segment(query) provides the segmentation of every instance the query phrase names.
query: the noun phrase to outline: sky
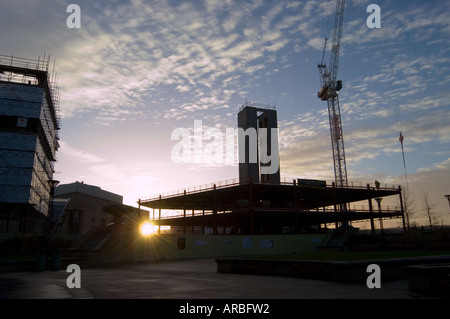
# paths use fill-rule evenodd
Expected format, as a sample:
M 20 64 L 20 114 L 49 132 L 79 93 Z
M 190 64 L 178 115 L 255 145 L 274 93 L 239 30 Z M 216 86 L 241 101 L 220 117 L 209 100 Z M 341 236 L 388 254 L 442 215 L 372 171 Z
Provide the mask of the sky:
M 277 109 L 281 176 L 288 181 L 297 178 L 321 179 L 331 183 L 334 177 L 327 104 L 316 97 L 321 84 L 317 64 L 321 61 L 325 36 L 332 39 L 333 26 L 327 31 L 328 22 L 334 19 L 335 1 L 304 0 L 294 1 L 244 0 L 75 1 L 70 2 L 53 0 L 31 1 L 3 1 L 0 5 L 0 54 L 36 59 L 51 56 L 50 69 L 56 73 L 60 90 L 61 139 L 54 177 L 62 183 L 83 182 L 122 195 L 125 203 L 136 207 L 138 199 L 238 178 L 237 161 L 213 160 L 205 150 L 212 137 L 203 135 L 203 159 L 200 163 L 175 161 L 172 151 L 180 139 L 171 135 L 178 128 L 194 129 L 194 121 L 201 121 L 204 133 L 210 127 L 225 136 L 226 128 L 237 128 L 237 112 L 246 104 Z M 450 3 L 445 0 L 426 1 L 346 0 L 337 79 L 344 81 L 339 95 L 349 184 L 364 186 L 377 180 L 389 186 L 407 188 L 415 224 L 427 225 L 423 202 L 426 193 L 433 206 L 432 213 L 438 224 L 450 224 L 450 207 L 445 195 L 450 193 L 450 90 Z M 380 28 L 369 28 L 366 21 L 370 14 L 366 9 L 371 3 L 380 6 Z M 74 11 L 67 9 L 72 2 L 80 7 L 80 28 L 72 27 Z M 404 165 L 399 137 L 400 131 L 404 137 Z M 330 64 L 330 48 L 328 44 L 324 62 Z

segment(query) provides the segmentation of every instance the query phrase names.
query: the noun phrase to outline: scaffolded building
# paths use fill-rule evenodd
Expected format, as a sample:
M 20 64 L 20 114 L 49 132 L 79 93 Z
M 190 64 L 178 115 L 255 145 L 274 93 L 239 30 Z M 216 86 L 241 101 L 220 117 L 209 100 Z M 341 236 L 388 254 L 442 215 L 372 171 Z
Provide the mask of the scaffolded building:
M 51 212 L 50 205 L 51 194 L 56 183 L 53 179 L 54 165 L 59 144 L 58 131 L 60 129 L 58 113 L 59 92 L 54 73 L 49 74 L 49 65 L 50 59 L 36 60 L 0 55 L 0 233 L 15 233 L 38 232 L 42 230 L 42 223 Z

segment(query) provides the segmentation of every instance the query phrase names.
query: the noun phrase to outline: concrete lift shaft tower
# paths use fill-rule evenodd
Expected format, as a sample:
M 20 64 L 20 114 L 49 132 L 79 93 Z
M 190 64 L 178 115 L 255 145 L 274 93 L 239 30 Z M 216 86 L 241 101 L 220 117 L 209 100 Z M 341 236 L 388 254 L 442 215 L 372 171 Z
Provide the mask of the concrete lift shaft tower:
M 258 182 L 280 184 L 279 156 L 278 151 L 278 135 L 271 131 L 278 128 L 277 119 L 277 112 L 273 109 L 268 109 L 249 106 L 245 106 L 238 112 L 238 127 L 244 130 L 238 134 L 243 134 L 239 138 L 239 152 L 243 152 L 242 156 L 244 160 L 239 163 L 239 178 L 241 183 L 246 183 L 250 181 L 257 184 Z M 263 169 L 271 166 L 275 164 L 275 170 L 271 173 L 265 173 Z M 266 163 L 262 158 L 265 154 L 271 156 L 270 163 Z M 254 140 L 245 134 L 252 130 L 255 132 Z M 265 139 L 263 138 L 264 134 L 260 133 L 261 129 L 266 129 L 267 134 Z M 252 154 L 254 159 L 252 160 Z
M 322 100 L 327 101 L 328 107 L 334 165 L 335 181 L 337 187 L 345 187 L 348 185 L 347 178 L 347 174 L 342 127 L 340 112 L 338 93 L 342 87 L 342 81 L 336 81 L 339 61 L 339 54 L 345 4 L 345 0 L 337 0 L 336 5 L 332 48 L 329 69 L 323 62 L 324 55 L 326 48 L 327 39 L 326 38 L 322 58 L 322 62 L 318 65 L 321 83 L 321 88 L 317 96 Z

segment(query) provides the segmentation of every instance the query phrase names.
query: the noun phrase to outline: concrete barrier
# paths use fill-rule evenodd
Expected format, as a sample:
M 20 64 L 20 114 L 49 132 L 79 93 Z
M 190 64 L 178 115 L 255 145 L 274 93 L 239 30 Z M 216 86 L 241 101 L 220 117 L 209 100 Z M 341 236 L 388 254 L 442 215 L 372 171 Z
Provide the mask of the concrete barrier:
M 287 276 L 336 281 L 341 282 L 360 284 L 365 283 L 368 277 L 367 267 L 371 264 L 380 265 L 382 281 L 386 281 L 404 279 L 413 274 L 417 274 L 425 269 L 429 269 L 426 265 L 430 264 L 441 265 L 442 271 L 450 271 L 450 256 L 430 256 L 428 257 L 406 258 L 400 258 L 377 260 L 353 261 L 313 261 L 291 260 L 276 260 L 241 258 L 222 258 L 216 259 L 217 267 L 217 271 L 223 273 L 234 273 L 279 276 Z M 425 265 L 424 268 L 408 268 L 410 273 L 406 270 L 408 266 L 413 266 L 418 267 L 418 265 Z M 450 289 L 450 276 L 448 282 Z

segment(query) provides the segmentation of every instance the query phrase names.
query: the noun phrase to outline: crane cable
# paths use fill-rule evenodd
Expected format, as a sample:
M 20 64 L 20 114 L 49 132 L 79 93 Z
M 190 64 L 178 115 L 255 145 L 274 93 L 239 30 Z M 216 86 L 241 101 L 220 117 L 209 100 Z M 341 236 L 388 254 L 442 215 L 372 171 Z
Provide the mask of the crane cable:
M 324 42 L 324 46 L 322 56 L 321 64 L 325 63 L 324 62 L 325 55 L 327 44 L 329 34 L 331 26 L 332 15 L 330 14 L 327 20 L 323 34 Z
M 393 60 L 391 42 L 389 36 L 388 27 L 384 27 L 384 38 L 387 48 L 387 55 L 390 76 L 391 88 L 393 96 L 395 110 L 396 124 L 399 131 L 399 139 L 401 147 L 402 156 L 404 173 L 405 183 L 405 192 L 403 196 L 405 200 L 404 207 L 406 215 L 407 223 L 407 227 L 409 228 L 408 206 L 406 202 L 407 196 L 409 192 L 408 177 L 406 165 L 405 155 L 403 141 L 404 141 L 404 137 L 402 133 L 402 127 L 401 122 L 402 122 L 399 104 L 397 91 L 394 84 L 395 72 L 394 67 L 392 62 Z
M 393 59 L 391 43 L 388 33 L 388 28 L 384 27 L 384 32 L 385 40 L 387 48 L 386 52 L 387 52 L 387 61 L 390 71 L 390 77 L 391 89 L 393 96 L 393 102 L 395 110 L 396 124 L 398 128 L 399 132 L 399 140 L 401 144 L 402 151 L 403 157 L 403 163 L 405 171 L 405 179 L 406 177 L 406 163 L 404 155 L 403 142 L 404 138 L 402 132 L 402 127 L 401 122 L 402 122 L 399 104 L 398 95 L 394 82 L 395 76 L 395 72 L 394 67 L 392 63 Z

